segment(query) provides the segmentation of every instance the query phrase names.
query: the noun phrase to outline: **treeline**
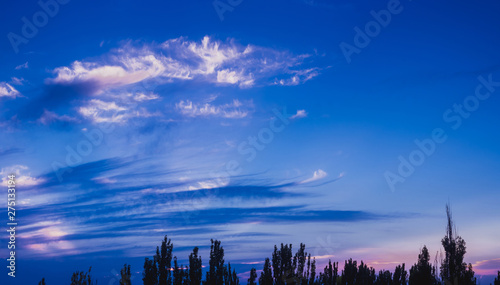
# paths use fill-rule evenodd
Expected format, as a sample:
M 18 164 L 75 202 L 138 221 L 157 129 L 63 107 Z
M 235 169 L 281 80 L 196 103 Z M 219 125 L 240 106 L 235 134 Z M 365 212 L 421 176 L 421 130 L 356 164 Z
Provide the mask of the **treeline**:
M 173 265 L 172 262 L 172 255 L 173 245 L 166 235 L 161 243 L 161 247 L 157 247 L 156 254 L 152 259 L 146 258 L 145 261 L 142 281 L 144 285 L 184 285 L 199 284 L 214 285 L 218 284 L 231 285 L 238 285 L 239 281 L 235 269 L 231 270 L 231 263 L 225 264 L 224 255 L 224 250 L 219 240 L 211 240 L 211 244 L 209 264 L 209 268 L 205 276 L 205 280 L 202 282 L 202 262 L 201 258 L 198 254 L 198 247 L 195 247 L 189 257 L 189 266 L 179 265 L 176 256 L 173 257 Z M 130 267 L 125 266 L 122 271 L 120 285 L 131 285 Z
M 283 244 L 279 247 L 275 246 L 271 258 L 266 258 L 259 277 L 256 268 L 251 269 L 247 284 L 252 285 L 391 285 L 467 285 L 478 284 L 471 264 L 465 264 L 466 245 L 465 241 L 455 233 L 450 210 L 447 205 L 447 229 L 445 237 L 441 241 L 445 253 L 438 266 L 437 258 L 431 264 L 430 253 L 426 246 L 422 248 L 416 263 L 407 271 L 404 263 L 395 267 L 394 273 L 387 270 L 380 270 L 377 274 L 374 268 L 370 267 L 362 261 L 359 263 L 350 259 L 345 261 L 343 270 L 339 271 L 339 264 L 330 260 L 323 270 L 316 270 L 316 260 L 305 249 L 305 245 L 301 243 L 294 255 L 292 251 L 292 244 Z M 231 263 L 225 263 L 223 246 L 219 240 L 211 240 L 209 265 L 203 280 L 202 260 L 198 253 L 199 247 L 195 247 L 189 257 L 189 264 L 185 266 L 178 263 L 177 257 L 173 255 L 173 245 L 166 235 L 160 245 L 156 249 L 156 254 L 151 258 L 145 258 L 142 285 L 239 285 L 240 281 L 235 270 L 231 268 Z M 88 272 L 74 272 L 71 281 L 71 285 L 94 285 L 90 275 L 90 268 Z M 120 285 L 132 285 L 130 265 L 125 264 L 121 271 Z M 495 280 L 493 285 L 500 285 L 500 270 Z M 45 285 L 44 279 L 38 285 Z

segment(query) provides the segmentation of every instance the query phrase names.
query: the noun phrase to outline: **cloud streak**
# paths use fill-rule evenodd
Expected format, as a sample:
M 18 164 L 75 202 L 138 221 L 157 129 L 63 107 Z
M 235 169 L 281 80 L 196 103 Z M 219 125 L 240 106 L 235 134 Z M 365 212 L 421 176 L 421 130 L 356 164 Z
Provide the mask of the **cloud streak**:
M 182 100 L 176 104 L 176 109 L 182 114 L 189 117 L 219 117 L 233 119 L 240 119 L 246 117 L 253 109 L 253 105 L 252 101 L 242 102 L 236 99 L 229 103 L 220 105 L 216 105 L 209 103 L 196 104 L 189 100 Z
M 398 218 L 390 215 L 382 215 L 358 210 L 312 209 L 303 204 L 289 205 L 282 205 L 282 201 L 311 195 L 290 190 L 301 186 L 298 182 L 277 183 L 263 182 L 259 185 L 245 183 L 236 177 L 232 180 L 232 184 L 214 184 L 210 187 L 191 187 L 211 180 L 205 178 L 195 179 L 177 179 L 185 176 L 183 170 L 167 171 L 153 168 L 150 160 L 110 159 L 83 164 L 76 167 L 60 185 L 50 172 L 36 179 L 37 183 L 24 190 L 31 200 L 21 205 L 25 221 L 25 228 L 21 237 L 27 245 L 32 256 L 59 256 L 103 252 L 111 250 L 130 250 L 138 232 L 155 232 L 181 235 L 198 233 L 203 236 L 219 232 L 222 227 L 226 228 L 225 232 L 230 236 L 245 235 L 263 236 L 279 234 L 265 231 L 265 225 L 286 225 L 300 223 L 322 222 L 349 223 L 373 220 Z M 39 220 L 40 215 L 54 223 L 45 224 Z M 142 177 L 157 177 L 146 182 Z M 316 171 L 316 177 L 323 176 L 322 172 Z M 96 245 L 90 249 L 87 244 Z
M 102 60 L 90 61 L 74 61 L 71 65 L 59 67 L 53 70 L 55 77 L 47 80 L 48 83 L 65 85 L 82 84 L 93 84 L 93 94 L 100 94 L 105 91 L 152 79 L 158 79 L 165 83 L 187 80 L 199 80 L 215 84 L 233 85 L 245 88 L 254 86 L 258 83 L 265 84 L 297 85 L 309 80 L 320 73 L 318 68 L 303 68 L 305 60 L 311 55 L 295 55 L 289 52 L 251 45 L 241 45 L 230 39 L 224 42 L 215 40 L 206 35 L 200 42 L 189 40 L 183 37 L 168 40 L 160 44 L 148 43 L 138 47 L 131 42 L 126 43 L 121 47 L 103 56 Z

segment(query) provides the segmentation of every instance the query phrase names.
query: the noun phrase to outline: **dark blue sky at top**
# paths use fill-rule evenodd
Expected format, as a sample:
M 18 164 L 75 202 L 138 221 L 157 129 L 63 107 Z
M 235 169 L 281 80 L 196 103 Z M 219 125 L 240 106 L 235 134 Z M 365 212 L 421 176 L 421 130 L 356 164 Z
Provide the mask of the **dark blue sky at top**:
M 498 33 L 500 5 L 498 1 L 400 1 L 400 12 L 348 62 L 339 46 L 343 42 L 354 46 L 355 26 L 363 29 L 374 18 L 370 12 L 385 9 L 391 1 L 331 1 L 317 0 L 243 1 L 220 18 L 212 1 L 70 1 L 15 53 L 8 39 L 8 33 L 22 34 L 22 16 L 31 19 L 41 9 L 36 1 L 3 2 L 0 11 L 0 164 L 2 180 L 9 171 L 19 174 L 19 269 L 15 284 L 32 284 L 45 276 L 50 284 L 66 284 L 72 272 L 92 266 L 99 283 L 109 283 L 125 262 L 131 263 L 138 284 L 144 256 L 151 256 L 165 233 L 174 240 L 174 253 L 184 262 L 194 246 L 200 246 L 203 260 L 207 265 L 210 238 L 221 238 L 228 259 L 244 278 L 252 266 L 261 269 L 264 258 L 270 256 L 273 246 L 282 242 L 305 243 L 321 267 L 330 258 L 341 262 L 350 257 L 366 260 L 369 265 L 392 270 L 398 262 L 413 263 L 424 243 L 435 253 L 444 234 L 444 204 L 451 202 L 459 231 L 468 244 L 467 262 L 473 263 L 478 274 L 490 275 L 500 259 L 498 199 L 500 159 L 499 91 L 494 91 L 455 129 L 442 115 L 474 94 L 481 77 L 500 82 L 500 37 Z M 413 141 L 430 139 L 435 128 L 442 128 L 447 138 L 425 161 L 391 191 L 385 173 L 398 175 L 399 155 L 408 160 L 410 153 L 418 148 Z M 69 147 L 73 149 L 107 121 L 113 128 L 91 152 L 71 167 L 65 163 Z M 250 151 L 242 154 L 238 147 L 276 121 L 285 127 L 251 157 Z M 242 170 L 235 175 L 213 178 L 235 160 Z M 62 163 L 63 179 L 59 180 L 54 170 L 54 162 Z M 286 123 L 275 114 L 286 109 Z M 8 256 L 2 238 L 0 257 Z M 10 281 L 2 271 L 1 279 Z

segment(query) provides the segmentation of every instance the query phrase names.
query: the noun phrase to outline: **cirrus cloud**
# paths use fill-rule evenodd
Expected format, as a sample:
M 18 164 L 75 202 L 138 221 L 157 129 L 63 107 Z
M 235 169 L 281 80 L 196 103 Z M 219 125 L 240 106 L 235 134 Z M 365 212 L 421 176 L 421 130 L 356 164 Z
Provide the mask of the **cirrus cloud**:
M 52 70 L 56 77 L 47 79 L 47 83 L 64 85 L 81 84 L 90 84 L 94 88 L 90 88 L 94 94 L 100 94 L 105 91 L 153 79 L 164 80 L 160 83 L 169 83 L 179 80 L 199 80 L 214 84 L 234 85 L 243 88 L 249 88 L 258 84 L 269 85 L 277 84 L 282 85 L 296 85 L 306 82 L 319 74 L 319 69 L 315 67 L 306 67 L 305 61 L 312 56 L 307 54 L 296 55 L 289 52 L 251 45 L 243 45 L 236 43 L 234 39 L 230 39 L 224 42 L 206 36 L 199 42 L 189 40 L 183 37 L 168 40 L 160 44 L 152 43 L 146 43 L 139 47 L 130 41 L 120 47 L 103 56 L 100 60 L 86 61 L 74 61 L 71 65 L 59 67 Z

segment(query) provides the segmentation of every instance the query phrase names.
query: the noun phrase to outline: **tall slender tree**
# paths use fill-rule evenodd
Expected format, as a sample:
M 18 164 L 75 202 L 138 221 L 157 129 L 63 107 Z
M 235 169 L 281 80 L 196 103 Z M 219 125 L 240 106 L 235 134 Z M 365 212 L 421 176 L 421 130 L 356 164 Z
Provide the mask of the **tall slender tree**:
M 148 258 L 145 258 L 144 269 L 143 276 L 142 280 L 144 285 L 158 285 L 158 273 L 156 263 L 155 261 Z
M 283 280 L 284 280 L 282 272 L 282 255 L 281 253 L 278 249 L 276 245 L 274 247 L 274 251 L 272 255 L 272 268 L 273 272 L 274 282 L 275 285 L 279 285 L 283 284 Z M 283 244 L 282 243 L 281 248 L 283 248 Z
M 305 268 L 306 270 L 307 253 L 305 250 L 305 244 L 301 243 L 298 250 L 295 255 L 293 261 L 293 267 L 295 270 L 295 274 L 296 283 L 299 284 L 303 284 L 306 279 L 306 275 Z
M 273 285 L 273 277 L 272 272 L 270 259 L 266 257 L 264 265 L 263 270 L 259 279 L 259 285 Z
M 330 259 L 329 262 L 327 266 L 325 266 L 323 273 L 320 273 L 320 275 L 319 279 L 321 284 L 330 285 L 334 285 L 337 283 L 338 275 L 338 262 L 334 262 L 332 263 Z
M 124 264 L 124 266 L 120 271 L 121 278 L 120 279 L 120 285 L 131 285 L 131 274 L 130 270 L 131 266 L 126 264 Z
M 170 239 L 165 235 L 160 247 L 157 247 L 155 259 L 157 264 L 158 270 L 158 285 L 172 285 L 171 266 L 173 246 Z
M 274 283 L 277 285 L 281 285 L 294 282 L 297 282 L 295 274 L 295 270 L 297 263 L 293 261 L 292 249 L 292 245 L 285 244 L 281 244 L 280 250 L 275 246 L 272 259 L 272 264 L 274 276 Z
M 500 285 L 500 271 L 498 271 L 498 274 L 494 281 L 494 285 Z
M 393 277 L 393 285 L 406 285 L 407 283 L 407 272 L 405 269 L 405 264 L 403 263 L 402 265 L 398 265 L 395 269 Z
M 202 261 L 200 256 L 198 256 L 198 251 L 199 251 L 198 247 L 194 247 L 193 251 L 189 256 L 189 277 L 191 284 L 192 285 L 200 285 L 202 280 Z
M 441 278 L 446 284 L 461 285 L 467 285 L 476 284 L 476 279 L 474 276 L 474 272 L 471 264 L 467 265 L 464 261 L 464 257 L 466 252 L 466 243 L 461 237 L 456 234 L 456 230 L 453 223 L 451 211 L 449 205 L 446 205 L 447 221 L 447 228 L 445 237 L 441 240 L 445 253 L 445 257 L 442 262 L 441 267 Z
M 249 279 L 247 281 L 247 285 L 257 285 L 256 281 L 257 279 L 257 275 L 256 270 L 255 268 L 251 268 Z
M 357 261 L 352 261 L 354 260 L 350 259 L 347 261 L 346 259 L 344 266 L 344 270 L 342 270 L 342 274 L 341 283 L 343 285 L 355 285 L 358 267 L 357 269 Z
M 90 267 L 88 271 L 89 272 L 78 271 L 73 273 L 71 280 L 71 285 L 92 285 L 97 284 L 92 281 L 92 278 L 90 274 L 91 272 L 91 268 L 93 267 Z
M 43 277 L 42 280 L 37 284 L 40 285 L 46 285 L 45 280 Z
M 233 281 L 232 285 L 239 285 L 239 277 L 238 277 L 236 272 L 234 268 L 233 270 L 232 277 L 232 283 Z
M 375 285 L 393 285 L 393 279 L 392 274 L 390 271 L 386 270 L 380 270 L 375 282 Z
M 179 267 L 178 261 L 176 256 L 174 256 L 174 260 L 173 277 L 173 284 L 176 285 L 183 285 L 190 284 L 188 268 L 181 265 Z
M 435 269 L 429 262 L 430 258 L 429 252 L 425 244 L 418 257 L 418 262 L 412 266 L 410 270 L 409 285 L 433 285 L 438 284 L 438 279 L 437 281 Z
M 358 272 L 356 276 L 355 284 L 358 285 L 373 285 L 376 279 L 375 273 L 375 269 L 372 268 L 367 266 L 362 260 L 358 268 Z
M 229 262 L 228 264 L 225 268 L 224 273 L 224 277 L 225 285 L 231 285 L 233 282 L 232 277 L 231 266 Z
M 312 285 L 316 283 L 316 261 L 314 257 L 311 263 L 311 266 L 309 278 L 309 284 Z
M 206 274 L 206 279 L 204 284 L 209 285 L 220 285 L 224 284 L 224 273 L 226 269 L 224 265 L 224 250 L 222 246 L 220 241 L 211 239 L 211 246 L 209 264 L 209 269 Z

